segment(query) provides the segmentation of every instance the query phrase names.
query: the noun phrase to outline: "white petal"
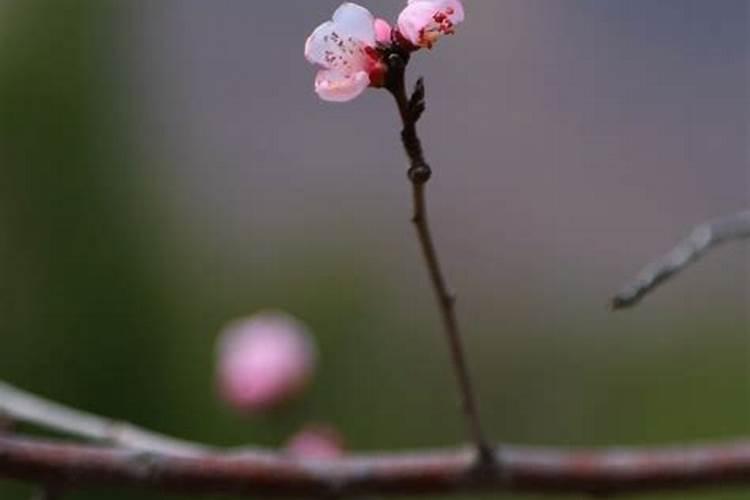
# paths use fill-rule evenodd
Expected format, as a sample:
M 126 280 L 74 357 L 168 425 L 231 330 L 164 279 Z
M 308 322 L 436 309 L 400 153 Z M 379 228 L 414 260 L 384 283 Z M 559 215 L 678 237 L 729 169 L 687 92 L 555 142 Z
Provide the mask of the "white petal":
M 345 3 L 335 11 L 333 21 L 327 21 L 316 28 L 306 41 L 305 46 L 305 57 L 311 62 L 330 69 L 336 69 L 349 73 L 357 72 L 366 68 L 369 62 L 369 57 L 365 51 L 365 47 L 375 47 L 375 36 L 374 17 L 364 8 L 351 3 Z
M 333 70 L 322 70 L 318 72 L 315 81 L 315 90 L 321 99 L 333 102 L 344 102 L 349 101 L 359 96 L 370 84 L 370 79 L 367 73 L 362 71 L 349 75 Z
M 326 62 L 325 53 L 328 48 L 327 39 L 335 29 L 335 24 L 331 21 L 327 21 L 316 28 L 306 41 L 304 50 L 305 56 L 311 63 L 318 64 L 328 67 Z
M 364 43 L 369 46 L 375 46 L 375 39 L 374 16 L 366 8 L 350 2 L 346 2 L 339 7 L 334 13 L 332 18 L 337 28 L 341 31 L 340 35 L 347 37 L 351 37 Z

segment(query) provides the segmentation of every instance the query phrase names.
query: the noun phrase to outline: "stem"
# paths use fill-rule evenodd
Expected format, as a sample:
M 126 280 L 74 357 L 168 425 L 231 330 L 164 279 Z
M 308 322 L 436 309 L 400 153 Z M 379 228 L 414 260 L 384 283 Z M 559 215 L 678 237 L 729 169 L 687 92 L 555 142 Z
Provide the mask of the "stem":
M 414 214 L 412 220 L 415 226 L 425 262 L 428 269 L 432 286 L 435 292 L 445 330 L 448 338 L 452 360 L 460 391 L 462 402 L 462 409 L 467 422 L 468 428 L 480 454 L 480 459 L 484 462 L 492 460 L 493 454 L 484 435 L 479 416 L 477 401 L 465 357 L 460 330 L 455 311 L 455 296 L 449 292 L 438 259 L 428 223 L 425 201 L 425 183 L 413 183 Z
M 425 107 L 424 100 L 424 85 L 420 78 L 411 98 L 407 98 L 404 73 L 405 63 L 401 56 L 395 55 L 389 59 L 391 76 L 387 88 L 395 98 L 403 125 L 402 142 L 410 163 L 408 175 L 412 185 L 413 201 L 413 214 L 412 219 L 438 305 L 444 328 L 449 342 L 451 357 L 461 397 L 462 408 L 470 436 L 477 447 L 480 465 L 492 464 L 495 455 L 484 434 L 479 415 L 477 400 L 468 368 L 460 329 L 455 310 L 455 296 L 450 292 L 438 258 L 436 249 L 429 226 L 425 196 L 426 184 L 431 176 L 431 170 L 424 157 L 420 139 L 417 134 L 416 125 Z

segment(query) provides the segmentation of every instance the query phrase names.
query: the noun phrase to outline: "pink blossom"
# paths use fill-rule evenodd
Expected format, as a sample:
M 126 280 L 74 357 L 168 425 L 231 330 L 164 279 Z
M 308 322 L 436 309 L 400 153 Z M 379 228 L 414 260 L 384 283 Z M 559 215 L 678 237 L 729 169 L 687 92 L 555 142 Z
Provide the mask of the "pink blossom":
M 332 427 L 321 425 L 309 425 L 290 438 L 285 448 L 287 453 L 294 458 L 313 460 L 327 460 L 339 458 L 344 455 L 344 446 L 343 439 L 338 431 Z
M 222 333 L 217 344 L 217 379 L 220 396 L 231 406 L 241 411 L 252 412 L 269 410 L 297 395 L 306 387 L 312 377 L 316 363 L 316 350 L 312 339 L 305 326 L 287 314 L 272 312 L 264 312 L 229 325 Z
M 416 47 L 432 48 L 441 36 L 454 33 L 456 25 L 464 21 L 464 10 L 460 0 L 409 0 L 407 6 L 398 17 L 398 27 L 400 34 Z
M 389 23 L 385 20 L 381 18 L 377 18 L 374 22 L 375 34 L 376 38 L 376 42 L 383 45 L 387 45 L 391 44 L 392 40 L 392 28 Z
M 376 48 L 376 25 L 374 16 L 365 8 L 347 1 L 335 11 L 331 20 L 320 25 L 308 38 L 305 45 L 305 57 L 312 63 L 322 66 L 315 79 L 315 90 L 322 99 L 335 102 L 344 102 L 357 98 L 368 86 L 381 86 L 385 75 L 385 67 Z

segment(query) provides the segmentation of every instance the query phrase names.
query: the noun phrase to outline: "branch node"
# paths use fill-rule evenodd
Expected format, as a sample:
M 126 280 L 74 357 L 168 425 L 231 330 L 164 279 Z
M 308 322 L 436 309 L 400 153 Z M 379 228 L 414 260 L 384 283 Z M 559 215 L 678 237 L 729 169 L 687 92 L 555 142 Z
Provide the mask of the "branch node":
M 389 54 L 387 60 L 388 64 L 388 68 L 393 72 L 403 72 L 406 66 L 406 61 L 403 56 L 399 53 L 394 52 L 394 53 Z
M 476 450 L 477 454 L 475 463 L 473 468 L 473 472 L 478 482 L 491 481 L 496 480 L 503 475 L 503 470 L 493 447 L 486 443 L 480 443 Z
M 408 173 L 408 177 L 410 181 L 414 184 L 421 185 L 426 183 L 430 180 L 432 173 L 431 169 L 428 164 L 421 162 L 423 163 L 418 163 L 409 168 Z
M 446 293 L 446 294 L 444 298 L 445 305 L 448 307 L 454 307 L 456 303 L 457 299 L 456 293 L 451 291 L 451 292 Z

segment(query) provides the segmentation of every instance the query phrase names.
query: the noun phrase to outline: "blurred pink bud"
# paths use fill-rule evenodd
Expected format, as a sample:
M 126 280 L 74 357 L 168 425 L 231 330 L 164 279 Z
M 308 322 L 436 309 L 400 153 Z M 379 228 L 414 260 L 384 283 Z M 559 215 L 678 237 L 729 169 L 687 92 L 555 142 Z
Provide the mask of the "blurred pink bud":
M 327 460 L 339 458 L 344 455 L 344 440 L 338 431 L 332 427 L 323 425 L 311 425 L 304 428 L 296 434 L 291 437 L 286 446 L 286 450 L 289 455 L 295 458 L 313 460 Z
M 380 18 L 376 18 L 374 22 L 375 36 L 376 42 L 385 45 L 390 45 L 392 41 L 392 28 L 388 22 Z
M 460 0 L 409 0 L 407 7 L 400 14 L 398 20 L 398 27 L 400 34 L 416 47 L 432 48 L 441 36 L 454 33 L 456 25 L 464 21 L 464 9 Z
M 316 351 L 313 339 L 305 326 L 289 315 L 277 312 L 264 312 L 231 324 L 222 333 L 217 344 L 217 378 L 220 395 L 230 405 L 239 410 L 249 412 L 262 412 L 276 407 L 297 395 L 308 385 L 314 373 L 316 362 Z

